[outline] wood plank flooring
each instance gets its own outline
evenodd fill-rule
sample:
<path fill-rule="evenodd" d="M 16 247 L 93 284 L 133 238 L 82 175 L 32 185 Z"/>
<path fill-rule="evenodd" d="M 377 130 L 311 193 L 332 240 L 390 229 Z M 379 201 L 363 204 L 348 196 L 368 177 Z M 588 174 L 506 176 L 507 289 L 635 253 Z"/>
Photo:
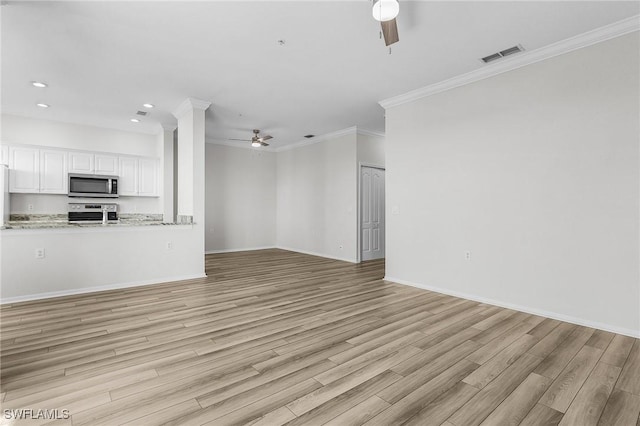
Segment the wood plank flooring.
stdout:
<path fill-rule="evenodd" d="M 640 340 L 383 281 L 384 263 L 378 260 L 358 265 L 279 250 L 207 255 L 206 260 L 208 278 L 1 306 L 1 400 L 3 409 L 68 409 L 72 417 L 51 424 L 80 425 L 228 425 L 235 424 L 268 425 L 436 425 L 459 426 L 488 425 L 609 425 L 640 426 Z M 28 424 L 47 424 L 50 420 L 39 419 Z M 2 416 L 0 424 L 16 424 Z"/>

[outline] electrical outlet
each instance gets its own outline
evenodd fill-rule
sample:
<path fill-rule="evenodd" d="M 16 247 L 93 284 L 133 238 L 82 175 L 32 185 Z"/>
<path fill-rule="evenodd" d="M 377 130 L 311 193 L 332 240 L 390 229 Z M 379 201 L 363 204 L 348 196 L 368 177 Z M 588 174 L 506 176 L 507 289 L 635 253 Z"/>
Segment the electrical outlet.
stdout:
<path fill-rule="evenodd" d="M 28 211 L 33 211 L 34 207 L 33 204 L 28 204 L 27 209 L 28 207 Z"/>
<path fill-rule="evenodd" d="M 44 259 L 45 257 L 45 249 L 43 248 L 36 248 L 35 251 L 35 258 L 38 259 Z"/>
<path fill-rule="evenodd" d="M 471 252 L 469 251 L 465 251 L 465 258 L 467 261 L 471 260 Z"/>
<path fill-rule="evenodd" d="M 166 249 L 168 250 L 172 250 L 173 248 L 173 243 L 170 241 L 166 243 Z"/>

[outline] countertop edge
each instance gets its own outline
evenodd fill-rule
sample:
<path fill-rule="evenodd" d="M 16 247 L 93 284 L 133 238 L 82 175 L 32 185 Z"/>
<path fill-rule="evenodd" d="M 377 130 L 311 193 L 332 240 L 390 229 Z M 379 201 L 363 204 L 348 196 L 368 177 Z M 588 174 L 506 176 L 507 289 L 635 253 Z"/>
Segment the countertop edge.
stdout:
<path fill-rule="evenodd" d="M 193 224 L 170 223 L 160 222 L 141 222 L 115 223 L 105 225 L 99 224 L 74 224 L 62 223 L 48 224 L 42 223 L 38 224 L 34 223 L 28 224 L 11 224 L 0 227 L 0 231 L 5 232 L 40 231 L 78 231 L 99 230 L 103 231 L 124 230 L 135 228 L 142 229 L 177 229 L 193 228 Z"/>

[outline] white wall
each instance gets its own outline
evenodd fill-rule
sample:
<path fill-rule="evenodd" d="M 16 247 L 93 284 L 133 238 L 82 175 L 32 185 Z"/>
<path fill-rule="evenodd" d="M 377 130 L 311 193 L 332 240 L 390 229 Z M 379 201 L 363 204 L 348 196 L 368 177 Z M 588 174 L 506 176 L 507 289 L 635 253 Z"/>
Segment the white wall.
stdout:
<path fill-rule="evenodd" d="M 357 133 L 357 158 L 358 164 L 363 163 L 368 165 L 385 166 L 385 143 L 384 145 L 385 138 L 381 136 L 375 136 L 367 134 Z"/>
<path fill-rule="evenodd" d="M 1 275 L 0 280 L 2 302 L 9 302 L 93 291 L 112 287 L 116 288 L 134 285 L 201 277 L 202 249 L 191 225 L 151 227 L 93 228 L 78 230 L 51 229 L 45 230 L 0 230 Z M 46 258 L 34 259 L 35 248 L 44 248 Z M 172 242 L 172 250 L 167 249 L 166 242 Z"/>
<path fill-rule="evenodd" d="M 640 335 L 639 216 L 639 41 L 634 33 L 391 109 L 386 111 L 387 221 L 387 278 L 439 289 L 443 291 L 491 301 L 628 334 Z M 471 250 L 471 260 L 465 260 L 465 250 Z M 400 208 L 397 215 L 390 214 L 393 206 Z"/>
<path fill-rule="evenodd" d="M 353 133 L 336 137 L 328 137 L 317 142 L 275 152 L 255 149 L 238 148 L 211 144 L 207 145 L 206 248 L 207 252 L 247 250 L 274 246 L 351 261 L 357 259 L 357 183 L 359 162 L 384 166 L 384 137 L 356 133 L 353 127 Z"/>
<path fill-rule="evenodd" d="M 205 248 L 206 252 L 244 250 L 276 246 L 276 153 L 257 149 L 248 149 L 210 144 L 206 144 L 206 191 Z"/>
<path fill-rule="evenodd" d="M 279 152 L 277 156 L 277 245 L 283 248 L 356 262 L 357 255 L 357 223 L 356 219 L 357 199 L 357 138 L 355 132 L 344 136 L 326 140 L 313 144 Z"/>
<path fill-rule="evenodd" d="M 157 136 L 82 125 L 41 120 L 4 114 L 0 117 L 2 122 L 0 138 L 1 143 L 7 145 L 17 145 L 22 144 L 44 146 L 66 149 L 84 150 L 120 154 L 154 157 L 161 157 L 163 147 L 160 143 Z M 26 194 L 11 194 L 11 213 L 48 213 L 63 214 L 67 212 L 68 197 L 64 195 Z M 162 213 L 162 205 L 160 198 L 130 197 L 120 197 L 118 201 L 121 213 Z M 83 202 L 92 200 L 75 199 L 74 202 Z M 28 210 L 29 205 L 33 205 L 33 210 Z"/>
<path fill-rule="evenodd" d="M 96 151 L 111 153 L 143 156 L 160 157 L 162 147 L 157 143 L 157 136 L 145 134 L 128 132 L 91 126 L 42 120 L 12 115 L 4 114 L 1 116 L 2 124 L 0 139 L 3 144 L 26 144 L 53 147 L 57 148 Z"/>

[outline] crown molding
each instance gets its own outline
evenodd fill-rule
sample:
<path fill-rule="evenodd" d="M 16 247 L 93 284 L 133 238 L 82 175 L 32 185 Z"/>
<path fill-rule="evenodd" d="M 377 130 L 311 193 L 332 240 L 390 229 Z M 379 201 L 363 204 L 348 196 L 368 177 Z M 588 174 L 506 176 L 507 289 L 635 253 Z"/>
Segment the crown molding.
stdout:
<path fill-rule="evenodd" d="M 356 134 L 358 130 L 356 126 L 351 127 L 322 135 L 316 136 L 314 138 L 300 141 L 276 149 L 277 152 L 280 152 L 302 147 L 311 145 L 327 140 L 333 139 L 352 134 Z"/>
<path fill-rule="evenodd" d="M 379 137 L 385 138 L 385 133 L 382 133 L 369 130 L 365 129 L 357 128 L 357 133 L 360 134 L 368 136 Z"/>
<path fill-rule="evenodd" d="M 478 81 L 563 54 L 640 30 L 640 14 L 628 18 L 540 48 L 522 53 L 485 66 L 476 70 L 418 89 L 380 101 L 379 104 L 386 109 L 394 107 Z"/>
<path fill-rule="evenodd" d="M 272 152 L 280 152 L 298 148 L 315 144 L 324 141 L 338 138 L 346 135 L 359 134 L 377 137 L 384 137 L 385 135 L 381 133 L 359 128 L 356 125 L 351 127 L 317 136 L 311 139 L 307 139 L 287 145 L 278 148 L 274 147 L 267 147 L 257 148 L 253 147 L 249 144 L 236 143 L 225 140 L 208 138 L 206 142 L 211 144 L 243 149 L 251 149 Z"/>
<path fill-rule="evenodd" d="M 174 116 L 179 119 L 181 117 L 187 112 L 196 109 L 205 111 L 211 104 L 211 102 L 206 101 L 194 98 L 187 98 L 181 103 L 173 113 Z"/>

